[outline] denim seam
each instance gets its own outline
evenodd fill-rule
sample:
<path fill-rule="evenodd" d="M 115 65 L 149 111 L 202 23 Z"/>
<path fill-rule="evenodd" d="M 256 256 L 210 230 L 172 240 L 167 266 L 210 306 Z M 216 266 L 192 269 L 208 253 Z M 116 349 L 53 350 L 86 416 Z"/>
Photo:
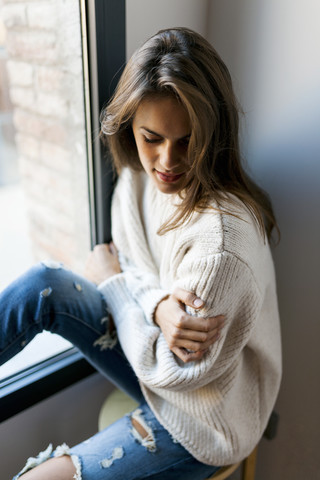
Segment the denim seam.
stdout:
<path fill-rule="evenodd" d="M 102 332 L 94 328 L 82 319 L 71 314 L 64 312 L 55 312 L 55 315 L 61 315 L 72 318 L 73 319 L 85 326 L 95 333 L 101 335 Z M 42 316 L 48 315 L 48 314 L 52 313 L 49 311 L 47 312 L 42 313 Z"/>

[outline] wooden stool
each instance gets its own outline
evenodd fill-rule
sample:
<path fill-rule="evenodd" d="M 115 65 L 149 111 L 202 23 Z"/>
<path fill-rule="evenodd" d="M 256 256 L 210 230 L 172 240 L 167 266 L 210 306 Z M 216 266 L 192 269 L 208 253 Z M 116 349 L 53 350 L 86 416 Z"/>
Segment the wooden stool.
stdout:
<path fill-rule="evenodd" d="M 223 467 L 217 471 L 214 475 L 208 478 L 207 480 L 224 480 L 229 478 L 233 472 L 235 472 L 242 465 L 242 471 L 241 480 L 254 480 L 255 476 L 256 460 L 258 447 L 256 447 L 250 455 L 243 460 L 244 461 L 229 466 Z"/>
<path fill-rule="evenodd" d="M 121 391 L 116 388 L 107 398 L 102 407 L 100 412 L 98 425 L 100 431 L 129 412 L 137 408 L 138 404 L 136 402 Z M 255 476 L 256 459 L 258 446 L 256 447 L 250 455 L 241 462 L 229 466 L 223 467 L 217 471 L 214 475 L 208 478 L 207 480 L 224 480 L 229 478 L 231 474 L 237 470 L 242 465 L 242 473 L 241 480 L 254 480 Z"/>

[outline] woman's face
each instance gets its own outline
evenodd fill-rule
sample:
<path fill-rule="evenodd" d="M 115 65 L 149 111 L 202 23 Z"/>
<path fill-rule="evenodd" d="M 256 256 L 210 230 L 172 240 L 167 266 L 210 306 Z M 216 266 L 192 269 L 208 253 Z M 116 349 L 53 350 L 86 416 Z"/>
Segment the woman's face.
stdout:
<path fill-rule="evenodd" d="M 188 114 L 185 109 L 177 99 L 168 96 L 166 97 L 148 97 L 141 102 L 137 110 L 132 123 L 133 132 L 140 160 L 144 169 L 155 185 L 161 192 L 169 194 L 177 193 L 183 186 L 188 168 L 187 155 L 188 145 L 191 133 L 191 127 Z"/>

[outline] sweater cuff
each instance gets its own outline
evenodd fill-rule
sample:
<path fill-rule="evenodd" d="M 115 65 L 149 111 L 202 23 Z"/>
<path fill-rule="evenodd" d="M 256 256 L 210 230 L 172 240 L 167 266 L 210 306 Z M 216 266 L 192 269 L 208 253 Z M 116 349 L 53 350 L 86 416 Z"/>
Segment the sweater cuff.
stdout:
<path fill-rule="evenodd" d="M 142 308 L 144 312 L 148 323 L 153 326 L 158 326 L 154 320 L 154 314 L 157 307 L 159 303 L 170 295 L 171 292 L 160 289 L 151 289 L 153 290 L 146 291 L 141 298 L 140 303 Z"/>
<path fill-rule="evenodd" d="M 122 310 L 127 309 L 130 304 L 136 304 L 129 291 L 128 291 L 123 273 L 118 274 L 113 276 L 103 282 L 99 284 L 98 289 L 103 296 L 107 304 L 108 309 L 114 319 L 122 317 Z"/>

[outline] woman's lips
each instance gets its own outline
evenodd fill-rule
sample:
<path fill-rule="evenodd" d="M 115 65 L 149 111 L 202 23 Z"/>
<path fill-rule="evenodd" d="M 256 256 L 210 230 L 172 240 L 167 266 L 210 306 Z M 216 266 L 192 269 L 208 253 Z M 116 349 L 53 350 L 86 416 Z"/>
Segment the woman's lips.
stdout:
<path fill-rule="evenodd" d="M 170 183 L 176 182 L 178 180 L 182 177 L 184 173 L 178 174 L 166 174 L 162 172 L 156 170 L 156 172 L 158 176 L 163 182 Z"/>

